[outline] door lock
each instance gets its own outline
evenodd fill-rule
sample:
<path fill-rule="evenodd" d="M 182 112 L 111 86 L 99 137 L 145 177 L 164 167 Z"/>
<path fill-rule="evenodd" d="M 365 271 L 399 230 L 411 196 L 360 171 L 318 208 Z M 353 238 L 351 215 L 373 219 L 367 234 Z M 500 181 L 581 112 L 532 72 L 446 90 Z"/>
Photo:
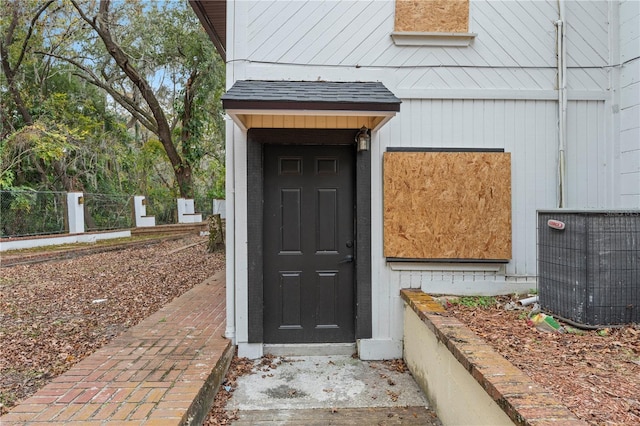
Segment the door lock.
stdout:
<path fill-rule="evenodd" d="M 344 259 L 338 262 L 339 264 L 350 263 L 354 261 L 354 256 L 352 255 L 346 255 Z"/>

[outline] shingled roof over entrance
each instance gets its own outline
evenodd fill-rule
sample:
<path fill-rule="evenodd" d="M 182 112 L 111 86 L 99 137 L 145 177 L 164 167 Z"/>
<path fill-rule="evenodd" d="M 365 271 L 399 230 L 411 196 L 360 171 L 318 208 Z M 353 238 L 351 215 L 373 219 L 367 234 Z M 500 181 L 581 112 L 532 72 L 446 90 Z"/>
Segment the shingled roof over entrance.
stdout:
<path fill-rule="evenodd" d="M 235 83 L 222 98 L 224 109 L 254 109 L 291 110 L 295 109 L 337 111 L 378 111 L 399 112 L 401 101 L 380 82 L 281 81 L 240 80 Z"/>

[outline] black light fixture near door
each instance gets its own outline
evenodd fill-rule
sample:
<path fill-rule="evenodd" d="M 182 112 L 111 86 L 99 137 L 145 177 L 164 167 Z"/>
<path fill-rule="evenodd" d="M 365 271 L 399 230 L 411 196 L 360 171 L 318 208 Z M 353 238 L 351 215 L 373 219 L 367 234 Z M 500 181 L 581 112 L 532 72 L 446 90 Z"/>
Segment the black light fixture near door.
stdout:
<path fill-rule="evenodd" d="M 370 145 L 371 137 L 369 133 L 369 129 L 365 126 L 362 127 L 357 134 L 355 138 L 356 143 L 358 152 L 368 151 Z"/>

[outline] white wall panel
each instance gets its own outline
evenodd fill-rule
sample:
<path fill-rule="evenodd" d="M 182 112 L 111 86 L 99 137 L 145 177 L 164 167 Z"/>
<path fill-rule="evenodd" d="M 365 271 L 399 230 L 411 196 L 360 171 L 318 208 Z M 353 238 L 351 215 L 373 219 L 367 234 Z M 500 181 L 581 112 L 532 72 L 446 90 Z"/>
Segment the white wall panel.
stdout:
<path fill-rule="evenodd" d="M 569 90 L 589 90 L 594 91 L 604 89 L 609 89 L 609 79 L 610 77 L 609 70 L 605 68 L 571 68 L 567 70 L 567 86 Z"/>
<path fill-rule="evenodd" d="M 609 6 L 607 1 L 601 0 L 574 0 L 566 1 L 567 45 L 568 67 L 604 66 L 608 64 L 609 53 L 608 36 L 608 22 Z"/>
<path fill-rule="evenodd" d="M 620 103 L 620 108 L 623 109 L 632 108 L 640 104 L 640 82 L 635 82 L 621 88 Z M 640 64 L 640 60 L 636 62 Z"/>
<path fill-rule="evenodd" d="M 636 173 L 640 172 L 640 150 L 627 151 L 621 158 L 620 165 L 620 170 L 621 174 L 629 174 Z"/>
<path fill-rule="evenodd" d="M 567 117 L 567 134 L 566 153 L 567 175 L 567 208 L 605 208 L 615 205 L 614 171 L 616 166 L 614 157 L 613 144 L 607 142 L 606 135 L 605 106 L 604 102 L 590 101 L 592 102 L 569 102 Z"/>
<path fill-rule="evenodd" d="M 401 114 L 388 124 L 389 135 L 380 139 L 385 147 L 501 148 L 512 154 L 513 261 L 507 266 L 507 275 L 536 275 L 535 225 L 537 209 L 555 207 L 557 202 L 557 160 L 558 156 L 557 129 L 557 103 L 552 101 L 453 100 L 404 100 Z M 611 144 L 606 143 L 604 102 L 598 101 L 570 102 L 568 110 L 567 177 L 569 207 L 605 207 L 611 204 L 615 190 L 611 171 L 614 155 Z"/>
<path fill-rule="evenodd" d="M 620 139 L 620 152 L 623 153 L 630 152 L 638 149 L 638 144 L 640 140 L 640 128 L 636 127 L 636 128 L 626 130 L 621 132 Z"/>
<path fill-rule="evenodd" d="M 623 64 L 620 74 L 620 112 L 618 116 L 620 121 L 620 191 L 621 205 L 625 207 L 640 208 L 640 2 L 633 0 L 625 0 L 620 3 L 619 11 L 620 15 L 620 59 Z"/>
<path fill-rule="evenodd" d="M 394 46 L 389 34 L 393 31 L 394 1 L 278 0 L 235 1 L 236 14 L 229 26 L 230 39 L 228 73 L 230 84 L 236 79 L 380 81 L 402 98 L 401 112 L 372 137 L 372 250 L 373 338 L 397 337 L 402 324 L 398 294 L 401 287 L 424 288 L 434 282 L 467 288 L 506 279 L 532 288 L 536 269 L 536 210 L 557 206 L 558 111 L 556 97 L 556 26 L 558 11 L 557 0 L 470 0 L 470 30 L 478 35 L 468 48 Z M 387 147 L 503 148 L 512 155 L 513 259 L 502 272 L 460 271 L 393 271 L 382 255 L 382 154 Z M 608 0 L 567 0 L 568 82 L 569 95 L 567 157 L 567 190 L 569 207 L 640 206 L 640 165 L 640 131 L 634 114 L 638 111 L 640 64 L 638 58 L 640 0 L 620 1 L 620 57 L 626 62 L 620 69 L 619 106 L 611 94 L 617 90 L 612 68 L 621 63 L 611 55 L 616 48 L 609 25 L 613 8 Z M 238 298 L 246 297 L 246 233 L 240 224 L 246 215 L 244 139 L 236 133 L 237 156 L 235 166 L 238 223 L 235 273 Z M 246 305 L 237 312 L 238 338 L 246 339 Z"/>
<path fill-rule="evenodd" d="M 555 45 L 556 29 L 554 23 L 558 18 L 557 2 L 553 0 L 540 1 L 484 0 L 472 1 L 470 7 L 470 28 L 478 35 L 468 48 L 394 46 L 390 36 L 394 23 L 394 0 L 365 1 L 310 0 L 298 1 L 261 0 L 248 2 L 248 57 L 233 59 L 267 63 L 364 67 L 462 67 L 527 68 L 519 77 L 533 78 L 533 88 L 542 70 L 552 70 L 556 64 Z M 608 55 L 607 1 L 567 1 L 569 66 L 605 66 Z M 498 84 L 508 87 L 521 87 L 523 83 L 513 76 Z M 549 88 L 546 76 L 539 85 Z"/>
<path fill-rule="evenodd" d="M 244 38 L 246 45 L 235 51 L 244 53 L 233 58 L 234 67 L 246 66 L 245 78 L 352 80 L 381 79 L 391 90 L 460 89 L 499 90 L 554 90 L 556 86 L 556 28 L 554 24 L 558 17 L 557 2 L 553 0 L 538 1 L 473 0 L 470 7 L 470 27 L 478 35 L 468 48 L 395 46 L 389 36 L 393 30 L 394 0 L 364 1 L 311 0 L 302 1 L 258 0 L 237 2 L 246 10 L 247 33 Z M 605 92 L 609 87 L 609 75 L 602 58 L 607 56 L 607 1 L 567 1 L 567 22 L 577 21 L 568 28 L 568 52 L 569 56 L 568 87 L 570 91 Z"/>
<path fill-rule="evenodd" d="M 636 0 L 624 0 L 620 2 L 620 49 L 621 61 L 624 62 L 638 58 L 640 51 L 640 2 Z"/>
<path fill-rule="evenodd" d="M 557 103 L 552 101 L 456 100 L 403 100 L 401 115 L 392 120 L 381 133 L 381 149 L 393 147 L 501 148 L 512 154 L 513 261 L 507 266 L 507 275 L 536 275 L 535 238 L 535 213 L 538 208 L 554 208 L 557 198 L 556 184 L 557 144 Z M 414 275 L 408 282 L 406 273 L 400 278 L 399 273 L 393 272 L 403 284 L 409 282 L 414 286 L 417 279 Z"/>

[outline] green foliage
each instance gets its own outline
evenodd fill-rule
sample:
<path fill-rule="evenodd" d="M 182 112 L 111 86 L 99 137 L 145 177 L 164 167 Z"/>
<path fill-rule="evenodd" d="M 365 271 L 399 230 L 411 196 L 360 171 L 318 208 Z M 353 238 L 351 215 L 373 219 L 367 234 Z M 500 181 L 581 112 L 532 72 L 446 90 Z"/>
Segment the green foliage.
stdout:
<path fill-rule="evenodd" d="M 220 162 L 216 159 L 210 163 L 209 168 L 210 172 L 209 181 L 209 188 L 206 193 L 207 198 L 212 199 L 225 199 L 225 167 L 224 162 Z"/>
<path fill-rule="evenodd" d="M 29 192 L 28 191 L 16 193 L 14 198 L 9 205 L 9 209 L 15 213 L 24 213 L 28 214 L 32 209 L 34 203 L 35 205 L 36 198 L 36 194 L 33 192 Z"/>
<path fill-rule="evenodd" d="M 13 186 L 15 179 L 15 174 L 14 170 L 5 163 L 4 159 L 9 156 L 5 152 L 7 145 L 7 140 L 0 140 L 0 160 L 2 160 L 0 163 L 0 190 L 5 189 L 11 188 Z"/>
<path fill-rule="evenodd" d="M 462 296 L 455 300 L 452 300 L 452 304 L 456 304 L 472 308 L 483 308 L 485 309 L 496 305 L 496 300 L 494 297 L 486 296 Z"/>
<path fill-rule="evenodd" d="M 7 58 L 13 70 L 15 85 L 19 90 L 19 100 L 7 90 L 8 76 L 0 73 L 0 102 L 3 112 L 0 122 L 0 188 L 23 187 L 50 190 L 81 190 L 87 192 L 114 194 L 144 194 L 157 200 L 153 207 L 160 210 L 159 202 L 173 206 L 175 196 L 179 194 L 175 173 L 164 145 L 143 120 L 154 120 L 138 89 L 116 65 L 98 36 L 68 0 L 57 0 L 43 13 L 36 15 L 45 2 L 33 0 L 7 0 L 7 11 L 17 10 L 15 32 L 8 37 L 12 13 L 4 14 L 0 26 L 0 39 L 7 40 Z M 129 62 L 150 84 L 171 128 L 171 140 L 183 162 L 192 169 L 194 197 L 224 194 L 224 124 L 220 98 L 224 91 L 224 65 L 187 2 L 130 0 L 114 0 L 110 9 L 109 24 L 114 40 L 125 49 Z M 96 15 L 98 2 L 77 2 L 82 11 L 90 18 Z M 24 115 L 17 106 L 21 99 L 29 115 Z M 175 207 L 165 207 L 167 220 Z M 135 116 L 125 103 L 138 111 Z M 30 32 L 30 24 L 37 15 L 35 22 Z"/>
<path fill-rule="evenodd" d="M 0 171 L 0 190 L 5 189 L 11 188 L 13 183 L 15 179 L 15 175 L 13 171 L 9 169 L 5 170 L 3 169 L 1 170 Z"/>
<path fill-rule="evenodd" d="M 64 193 L 47 193 L 37 192 L 27 188 L 11 188 L 11 191 L 0 190 L 0 236 L 13 236 L 32 235 L 46 233 L 60 233 L 65 231 L 64 219 L 66 207 Z"/>
<path fill-rule="evenodd" d="M 211 199 L 225 199 L 226 197 L 225 190 L 224 186 L 216 185 L 213 186 L 213 187 L 208 190 L 206 194 L 206 198 Z"/>

